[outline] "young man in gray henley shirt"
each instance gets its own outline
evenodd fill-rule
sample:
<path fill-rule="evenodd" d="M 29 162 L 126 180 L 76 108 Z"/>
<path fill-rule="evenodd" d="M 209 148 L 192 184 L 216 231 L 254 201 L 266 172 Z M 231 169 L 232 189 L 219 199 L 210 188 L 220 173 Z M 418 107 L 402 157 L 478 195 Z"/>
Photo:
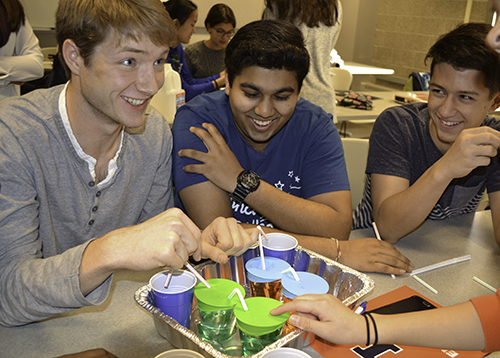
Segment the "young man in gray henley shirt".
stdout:
<path fill-rule="evenodd" d="M 231 219 L 218 218 L 201 233 L 194 223 L 178 209 L 173 209 L 173 190 L 171 182 L 171 134 L 167 123 L 157 110 L 146 111 L 149 101 L 164 83 L 163 65 L 166 59 L 170 40 L 176 35 L 171 21 L 160 0 L 60 0 L 56 16 L 56 33 L 58 45 L 71 79 L 67 84 L 48 89 L 35 91 L 23 97 L 4 100 L 0 104 L 0 323 L 9 326 L 25 324 L 80 307 L 101 304 L 107 297 L 113 272 L 118 269 L 145 270 L 182 267 L 191 254 L 196 261 L 204 257 L 225 263 L 228 255 L 239 255 L 256 240 L 256 232 L 250 235 Z"/>

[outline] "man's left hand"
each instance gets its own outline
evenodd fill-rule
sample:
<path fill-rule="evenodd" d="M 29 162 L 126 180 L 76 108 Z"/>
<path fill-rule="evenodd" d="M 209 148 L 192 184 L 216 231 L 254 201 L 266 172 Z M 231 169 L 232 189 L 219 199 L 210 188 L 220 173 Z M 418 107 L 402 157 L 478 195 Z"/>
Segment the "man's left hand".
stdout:
<path fill-rule="evenodd" d="M 202 254 L 202 258 L 209 258 L 216 262 L 225 263 L 228 261 L 228 256 L 238 256 L 242 254 L 258 240 L 258 231 L 254 229 L 245 230 L 242 226 L 238 224 L 234 218 L 226 218 L 218 217 L 207 227 L 203 230 L 201 238 Z"/>
<path fill-rule="evenodd" d="M 232 193 L 236 187 L 237 177 L 243 170 L 238 160 L 226 143 L 224 139 L 217 129 L 211 124 L 203 122 L 203 126 L 206 130 L 196 127 L 191 127 L 190 132 L 198 136 L 203 142 L 208 150 L 207 153 L 191 149 L 183 149 L 178 152 L 180 157 L 187 157 L 203 163 L 201 164 L 193 164 L 187 165 L 183 168 L 185 172 L 201 174 L 211 181 L 212 183 L 228 193 Z"/>

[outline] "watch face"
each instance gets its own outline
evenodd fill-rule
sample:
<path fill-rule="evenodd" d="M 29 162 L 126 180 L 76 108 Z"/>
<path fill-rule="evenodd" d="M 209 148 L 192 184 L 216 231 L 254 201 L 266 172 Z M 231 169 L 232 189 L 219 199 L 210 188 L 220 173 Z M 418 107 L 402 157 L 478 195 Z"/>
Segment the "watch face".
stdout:
<path fill-rule="evenodd" d="M 250 170 L 245 170 L 247 171 L 242 172 L 239 178 L 238 177 L 238 182 L 244 187 L 249 189 L 249 190 L 253 191 L 257 189 L 260 183 L 260 177 L 254 172 Z"/>
<path fill-rule="evenodd" d="M 242 178 L 242 184 L 248 187 L 252 187 L 256 186 L 259 182 L 259 178 L 254 175 L 251 173 L 245 173 Z"/>

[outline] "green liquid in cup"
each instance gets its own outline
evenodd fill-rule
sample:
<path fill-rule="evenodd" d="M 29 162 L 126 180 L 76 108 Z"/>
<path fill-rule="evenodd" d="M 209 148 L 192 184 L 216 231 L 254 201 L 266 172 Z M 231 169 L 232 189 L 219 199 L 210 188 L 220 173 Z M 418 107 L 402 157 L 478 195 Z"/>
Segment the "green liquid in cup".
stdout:
<path fill-rule="evenodd" d="M 225 341 L 232 337 L 236 332 L 236 320 L 232 307 L 231 309 L 207 312 L 200 309 L 199 313 L 201 317 L 201 321 L 198 325 L 198 334 L 200 338 L 209 342 L 214 341 L 220 343 Z"/>
<path fill-rule="evenodd" d="M 258 336 L 248 335 L 241 331 L 240 332 L 240 337 L 242 349 L 242 355 L 247 356 L 258 353 L 268 345 L 273 343 L 281 338 L 281 327 L 276 330 L 272 332 Z"/>

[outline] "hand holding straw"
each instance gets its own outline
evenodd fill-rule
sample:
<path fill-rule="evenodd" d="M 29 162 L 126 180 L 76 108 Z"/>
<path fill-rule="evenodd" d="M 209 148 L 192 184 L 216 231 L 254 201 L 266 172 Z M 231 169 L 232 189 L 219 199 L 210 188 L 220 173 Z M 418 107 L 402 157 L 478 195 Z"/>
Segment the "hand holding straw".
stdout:
<path fill-rule="evenodd" d="M 300 279 L 293 267 L 290 267 L 286 269 L 281 272 L 282 273 L 284 273 L 291 272 L 296 281 L 300 281 Z"/>
<path fill-rule="evenodd" d="M 208 288 L 211 288 L 210 284 L 193 268 L 190 264 L 186 262 L 185 265 L 198 279 L 199 280 Z"/>
<path fill-rule="evenodd" d="M 248 308 L 241 292 L 238 288 L 234 288 L 230 295 L 229 294 L 228 299 L 230 299 L 236 294 L 237 294 L 240 301 L 245 312 L 246 310 L 247 312 Z"/>
<path fill-rule="evenodd" d="M 259 250 L 261 259 L 262 269 L 262 270 L 266 270 L 264 254 L 262 240 L 262 236 L 259 232 L 258 242 L 259 240 Z"/>
<path fill-rule="evenodd" d="M 373 227 L 376 237 L 379 241 L 383 241 L 382 240 L 377 227 L 375 222 L 373 222 Z M 396 278 L 394 274 L 391 274 L 392 279 L 396 279 Z"/>

